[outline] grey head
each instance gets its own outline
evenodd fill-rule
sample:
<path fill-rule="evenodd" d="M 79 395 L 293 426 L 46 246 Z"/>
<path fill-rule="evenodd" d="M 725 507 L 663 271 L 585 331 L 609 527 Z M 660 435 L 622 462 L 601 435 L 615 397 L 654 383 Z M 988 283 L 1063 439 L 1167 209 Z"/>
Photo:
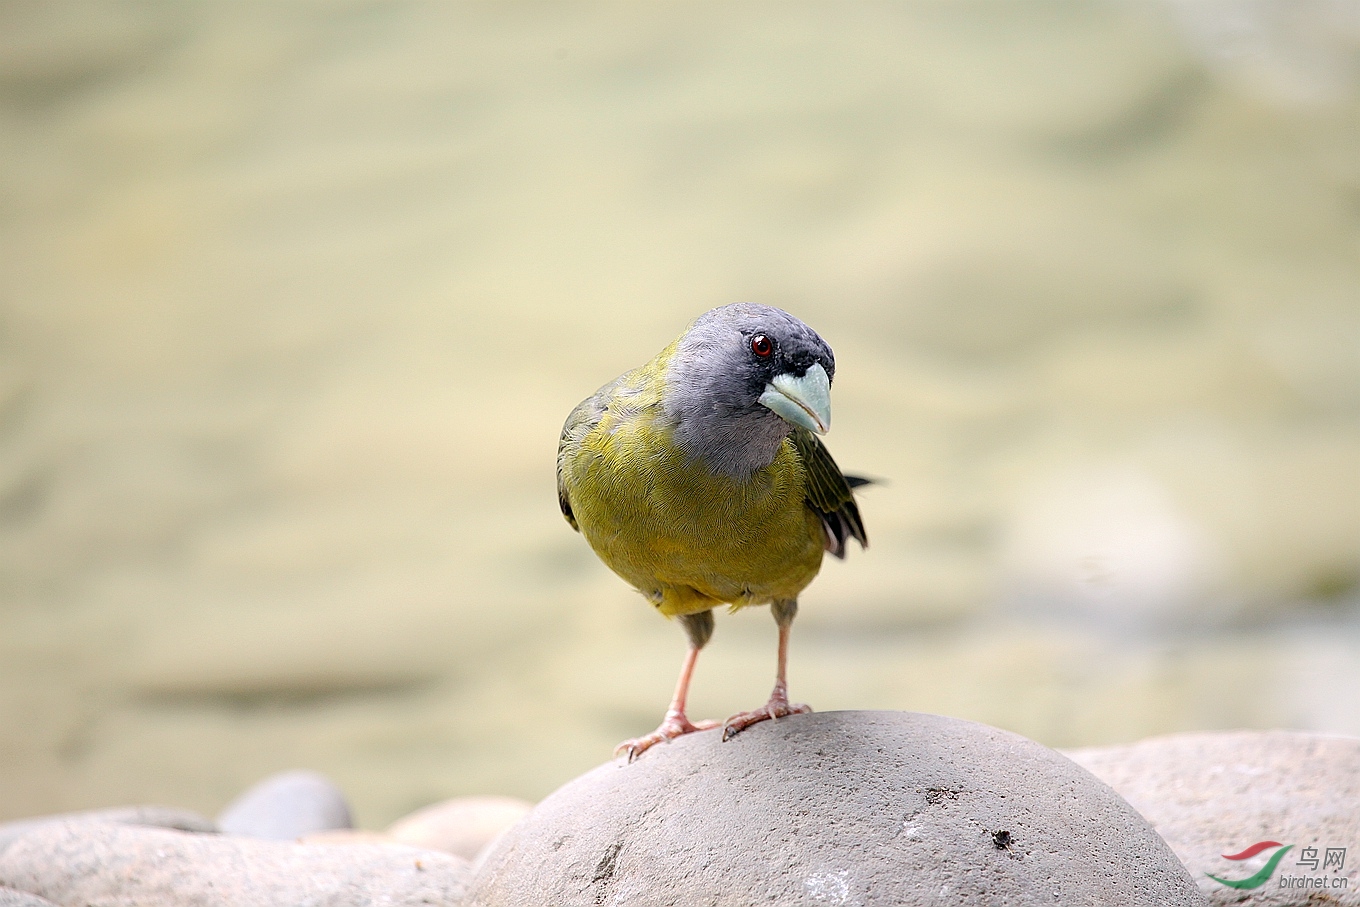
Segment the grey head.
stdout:
<path fill-rule="evenodd" d="M 668 370 L 664 408 L 674 423 L 677 443 L 690 455 L 703 461 L 715 472 L 743 481 L 772 461 L 794 425 L 820 433 L 830 428 L 829 391 L 835 368 L 833 352 L 825 341 L 805 323 L 778 308 L 754 303 L 738 303 L 713 309 L 698 318 L 681 338 Z"/>

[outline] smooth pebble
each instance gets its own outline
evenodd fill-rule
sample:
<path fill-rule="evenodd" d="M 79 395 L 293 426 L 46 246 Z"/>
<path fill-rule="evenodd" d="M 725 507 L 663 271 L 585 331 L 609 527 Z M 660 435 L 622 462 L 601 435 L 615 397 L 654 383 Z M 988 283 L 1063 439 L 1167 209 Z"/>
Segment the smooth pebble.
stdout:
<path fill-rule="evenodd" d="M 396 840 L 415 846 L 444 851 L 474 861 L 485 847 L 526 815 L 533 807 L 532 803 L 516 798 L 501 796 L 465 796 L 442 801 L 397 820 L 387 830 L 387 834 Z"/>
<path fill-rule="evenodd" d="M 268 777 L 249 788 L 228 805 L 216 818 L 222 833 L 277 840 L 291 840 L 314 832 L 353 828 L 350 809 L 342 792 L 328 777 L 315 772 L 298 770 L 280 773 Z"/>

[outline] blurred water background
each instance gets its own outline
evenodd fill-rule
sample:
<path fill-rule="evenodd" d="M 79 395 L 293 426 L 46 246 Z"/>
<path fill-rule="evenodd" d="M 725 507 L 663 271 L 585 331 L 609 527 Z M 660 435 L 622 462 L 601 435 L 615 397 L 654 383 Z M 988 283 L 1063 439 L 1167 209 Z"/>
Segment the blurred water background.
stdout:
<path fill-rule="evenodd" d="M 570 408 L 607 379 L 649 357 L 704 309 L 740 299 L 782 305 L 816 326 L 838 353 L 832 450 L 845 468 L 887 480 L 862 496 L 873 548 L 828 566 L 804 597 L 790 661 L 792 694 L 819 707 L 920 709 L 989 722 L 1058 746 L 1110 743 L 1186 729 L 1278 726 L 1360 734 L 1360 6 L 1353 2 L 666 3 L 80 3 L 25 0 L 0 7 L 0 818 L 124 802 L 164 802 L 211 811 L 266 772 L 303 765 L 335 776 L 370 827 L 446 795 L 488 792 L 540 797 L 660 719 L 684 639 L 598 562 L 557 513 L 553 472 L 557 431 Z M 692 714 L 718 718 L 764 701 L 772 678 L 775 630 L 766 610 L 722 617 L 695 679 Z"/>

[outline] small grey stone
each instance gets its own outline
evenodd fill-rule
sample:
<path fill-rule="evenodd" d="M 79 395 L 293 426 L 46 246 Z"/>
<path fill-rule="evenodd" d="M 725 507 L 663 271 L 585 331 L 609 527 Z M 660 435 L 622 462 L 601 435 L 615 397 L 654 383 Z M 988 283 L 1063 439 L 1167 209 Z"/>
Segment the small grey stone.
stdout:
<path fill-rule="evenodd" d="M 99 821 L 111 823 L 166 828 L 192 832 L 212 833 L 218 830 L 212 821 L 197 813 L 177 808 L 154 806 L 130 806 L 114 808 L 74 812 L 26 819 L 0 824 L 0 852 L 12 841 L 42 825 L 54 822 L 85 821 Z"/>
<path fill-rule="evenodd" d="M 477 907 L 671 905 L 857 905 L 1100 905 L 1136 907 L 1204 905 L 1205 901 L 1171 850 L 1123 799 L 1068 758 L 1022 737 L 972 722 L 902 712 L 831 712 L 800 715 L 754 726 L 725 744 L 716 731 L 692 734 L 649 751 L 631 765 L 617 760 L 576 779 L 541 802 L 490 849 L 475 875 L 469 898 Z"/>
<path fill-rule="evenodd" d="M 461 906 L 470 870 L 466 862 L 448 854 L 388 844 L 319 845 L 183 832 L 97 822 L 58 822 L 45 824 L 13 842 L 0 856 L 0 883 L 39 895 L 60 904 L 88 904 L 109 907 L 351 907 L 421 905 Z"/>
<path fill-rule="evenodd" d="M 0 887 L 0 907 L 58 907 L 52 902 L 31 893 L 5 887 Z"/>
<path fill-rule="evenodd" d="M 1153 824 L 1174 850 L 1213 904 L 1240 904 L 1246 896 L 1252 905 L 1360 904 L 1360 739 L 1289 731 L 1238 731 L 1171 735 L 1122 746 L 1076 750 L 1067 754 L 1118 791 Z M 1252 858 L 1234 861 L 1223 856 L 1238 854 L 1260 841 L 1292 846 L 1260 886 L 1241 890 L 1218 883 L 1209 874 L 1233 881 L 1252 878 L 1280 848 L 1268 847 Z M 1341 869 L 1322 869 L 1328 847 L 1347 848 Z M 1307 847 L 1316 847 L 1317 867 L 1298 864 Z"/>
<path fill-rule="evenodd" d="M 472 860 L 494 839 L 521 819 L 532 809 L 533 803 L 516 798 L 500 796 L 469 796 L 452 798 L 429 806 L 396 821 L 385 832 L 397 841 L 413 846 L 439 850 Z"/>
<path fill-rule="evenodd" d="M 308 771 L 290 771 L 269 776 L 243 792 L 218 815 L 217 824 L 223 833 L 278 840 L 291 840 L 310 833 L 353 827 L 350 811 L 343 794 L 336 785 L 323 775 Z"/>

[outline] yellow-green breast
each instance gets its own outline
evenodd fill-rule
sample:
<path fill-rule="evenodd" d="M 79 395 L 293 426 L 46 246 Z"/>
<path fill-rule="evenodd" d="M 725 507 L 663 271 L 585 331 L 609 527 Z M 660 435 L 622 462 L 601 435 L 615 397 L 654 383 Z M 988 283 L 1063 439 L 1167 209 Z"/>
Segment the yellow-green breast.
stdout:
<path fill-rule="evenodd" d="M 678 447 L 662 401 L 671 346 L 648 364 L 624 376 L 597 400 L 598 420 L 588 431 L 562 442 L 561 479 L 575 522 L 599 557 L 620 576 L 644 593 L 668 616 L 699 612 L 724 602 L 736 607 L 794 598 L 818 573 L 826 538 L 819 518 L 805 503 L 804 467 L 792 443 L 786 439 L 771 463 L 744 481 L 717 474 Z"/>

